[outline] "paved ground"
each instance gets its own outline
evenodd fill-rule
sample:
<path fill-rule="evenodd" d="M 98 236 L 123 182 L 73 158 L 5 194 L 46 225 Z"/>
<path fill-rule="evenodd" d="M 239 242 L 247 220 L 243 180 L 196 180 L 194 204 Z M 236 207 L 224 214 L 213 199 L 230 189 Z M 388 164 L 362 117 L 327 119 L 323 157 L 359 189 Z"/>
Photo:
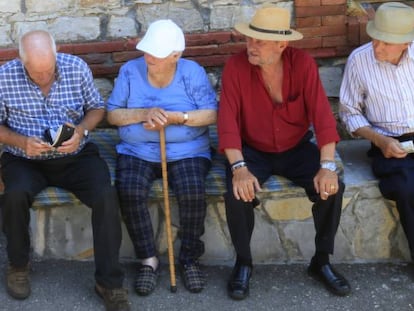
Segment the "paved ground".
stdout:
<path fill-rule="evenodd" d="M 138 297 L 132 290 L 133 263 L 124 263 L 127 277 L 125 284 L 130 290 L 130 299 L 132 303 L 132 310 L 227 310 L 280 310 L 284 311 L 335 310 L 369 311 L 376 310 L 403 311 L 414 310 L 414 269 L 408 264 L 336 264 L 337 269 L 347 276 L 353 288 L 352 295 L 344 298 L 331 295 L 318 283 L 307 276 L 305 264 L 265 265 L 256 266 L 251 283 L 250 297 L 243 301 L 234 301 L 226 296 L 226 280 L 231 270 L 230 266 L 209 266 L 205 267 L 209 284 L 201 294 L 191 294 L 186 291 L 178 275 L 177 282 L 178 292 L 170 293 L 168 266 L 163 264 L 159 283 L 155 292 L 147 297 Z M 39 311 L 81 311 L 104 310 L 99 297 L 93 292 L 93 276 L 94 266 L 92 262 L 48 260 L 33 262 L 32 285 L 32 295 L 25 301 L 15 301 L 6 294 L 4 282 L 0 282 L 0 310 Z M 6 264 L 4 238 L 0 237 L 0 268 L 3 272 Z"/>

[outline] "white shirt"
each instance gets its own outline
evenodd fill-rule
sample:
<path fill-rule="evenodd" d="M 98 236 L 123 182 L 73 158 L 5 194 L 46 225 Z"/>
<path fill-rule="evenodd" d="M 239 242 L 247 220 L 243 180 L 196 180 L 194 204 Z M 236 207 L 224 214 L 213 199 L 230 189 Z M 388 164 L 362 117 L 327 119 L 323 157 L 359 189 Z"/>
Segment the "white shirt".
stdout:
<path fill-rule="evenodd" d="M 398 65 L 379 61 L 375 59 L 372 43 L 370 42 L 354 50 L 348 58 L 340 91 L 340 104 L 339 115 L 350 133 L 362 127 L 369 126 L 377 132 L 383 135 L 396 137 L 414 131 L 414 44 L 409 45 L 408 52 L 403 55 Z"/>

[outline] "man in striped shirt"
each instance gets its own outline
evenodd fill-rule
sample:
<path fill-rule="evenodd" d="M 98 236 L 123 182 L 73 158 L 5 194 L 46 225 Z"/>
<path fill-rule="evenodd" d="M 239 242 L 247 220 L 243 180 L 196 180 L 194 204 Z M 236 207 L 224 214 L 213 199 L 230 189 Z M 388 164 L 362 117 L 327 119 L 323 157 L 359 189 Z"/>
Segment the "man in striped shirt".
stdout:
<path fill-rule="evenodd" d="M 350 55 L 345 70 L 340 92 L 340 117 L 347 127 L 348 131 L 357 137 L 361 137 L 371 141 L 371 148 L 368 153 L 372 160 L 372 167 L 374 174 L 380 179 L 379 188 L 384 197 L 395 201 L 400 215 L 401 223 L 407 237 L 412 258 L 414 259 L 414 151 L 413 145 L 414 133 L 414 50 L 412 42 L 414 38 L 414 9 L 401 3 L 389 2 L 381 5 L 377 10 L 374 20 L 369 22 L 366 31 L 373 41 L 358 48 Z"/>

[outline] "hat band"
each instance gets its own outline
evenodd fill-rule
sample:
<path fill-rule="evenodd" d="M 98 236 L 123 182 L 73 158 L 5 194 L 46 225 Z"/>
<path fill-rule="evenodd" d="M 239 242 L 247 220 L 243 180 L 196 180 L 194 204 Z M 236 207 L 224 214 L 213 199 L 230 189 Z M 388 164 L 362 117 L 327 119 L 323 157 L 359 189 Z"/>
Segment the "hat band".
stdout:
<path fill-rule="evenodd" d="M 290 30 L 270 30 L 256 27 L 250 24 L 249 23 L 249 28 L 256 31 L 264 33 L 279 34 L 284 35 L 288 35 L 292 34 L 292 31 Z"/>

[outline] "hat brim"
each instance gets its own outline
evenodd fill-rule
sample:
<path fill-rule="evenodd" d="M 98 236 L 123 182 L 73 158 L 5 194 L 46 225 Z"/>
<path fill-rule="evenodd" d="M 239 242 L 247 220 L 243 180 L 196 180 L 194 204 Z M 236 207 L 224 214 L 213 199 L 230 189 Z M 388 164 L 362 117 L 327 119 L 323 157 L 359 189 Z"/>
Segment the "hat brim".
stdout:
<path fill-rule="evenodd" d="M 378 30 L 375 26 L 375 25 L 374 21 L 370 21 L 367 23 L 366 30 L 367 34 L 372 38 L 381 41 L 394 44 L 399 44 L 408 43 L 414 41 L 414 30 L 409 33 L 402 35 L 389 33 L 381 31 Z"/>
<path fill-rule="evenodd" d="M 148 54 L 149 54 L 157 58 L 165 58 L 169 56 L 169 55 L 173 52 L 168 50 L 160 48 L 154 48 L 145 38 L 145 37 L 136 45 L 136 49 Z"/>
<path fill-rule="evenodd" d="M 303 38 L 303 35 L 299 32 L 292 29 L 288 29 L 292 32 L 289 34 L 277 34 L 257 31 L 250 28 L 248 23 L 239 23 L 234 26 L 234 27 L 237 31 L 246 36 L 257 39 L 261 40 L 282 41 L 292 41 L 299 40 Z"/>

